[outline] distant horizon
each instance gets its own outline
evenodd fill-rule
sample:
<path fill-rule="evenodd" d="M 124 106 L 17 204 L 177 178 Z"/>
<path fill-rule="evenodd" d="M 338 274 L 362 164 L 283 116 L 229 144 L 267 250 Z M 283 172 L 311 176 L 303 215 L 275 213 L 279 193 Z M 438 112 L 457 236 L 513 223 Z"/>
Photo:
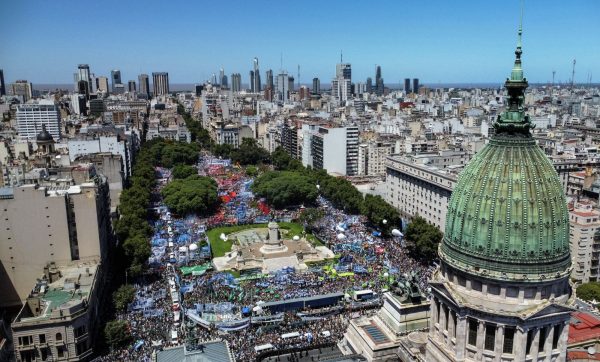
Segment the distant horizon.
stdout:
<path fill-rule="evenodd" d="M 419 86 L 423 88 L 437 89 L 444 88 L 460 88 L 467 89 L 476 88 L 485 89 L 504 88 L 504 82 L 482 82 L 480 83 L 465 82 L 461 83 L 420 83 Z M 32 82 L 33 90 L 38 91 L 67 90 L 74 91 L 74 84 L 64 83 L 50 84 L 41 83 L 37 84 Z M 169 83 L 170 92 L 195 91 L 194 86 L 203 84 L 201 83 Z M 394 90 L 403 90 L 404 83 L 392 83 L 390 84 L 385 84 L 385 87 Z M 579 84 L 575 83 L 575 87 L 599 87 L 600 83 L 596 83 L 592 82 L 591 84 Z M 541 87 L 551 85 L 548 83 L 529 83 L 529 87 Z M 321 83 L 321 90 L 330 90 L 330 83 Z M 570 83 L 555 83 L 554 86 L 557 87 L 570 86 Z M 312 90 L 312 82 L 310 83 L 301 83 L 300 86 L 306 86 Z M 242 84 L 243 90 L 251 87 L 247 84 Z M 152 82 L 149 87 L 152 88 Z M 412 86 L 412 78 L 411 80 L 411 88 Z M 295 85 L 297 91 L 297 83 Z"/>
<path fill-rule="evenodd" d="M 261 78 L 269 68 L 276 73 L 283 69 L 296 78 L 300 67 L 300 80 L 308 84 L 315 76 L 328 83 L 335 75 L 336 64 L 342 61 L 352 64 L 352 79 L 364 81 L 369 77 L 375 80 L 375 65 L 381 65 L 383 81 L 395 83 L 409 77 L 430 80 L 429 84 L 500 83 L 509 75 L 514 61 L 521 0 L 514 0 L 492 3 L 470 0 L 451 2 L 442 0 L 358 2 L 349 4 L 333 1 L 282 2 L 225 0 L 217 2 L 159 1 L 119 1 L 87 2 L 72 0 L 57 1 L 0 1 L 2 44 L 0 62 L 7 84 L 22 78 L 40 84 L 59 84 L 70 82 L 80 63 L 89 64 L 91 73 L 109 77 L 111 69 L 120 69 L 124 83 L 142 73 L 150 74 L 154 71 L 167 71 L 173 84 L 187 83 L 190 78 L 202 83 L 223 68 L 228 77 L 233 73 L 241 73 L 243 82 L 248 82 L 254 56 L 258 58 Z M 600 32 L 600 1 L 574 0 L 566 4 L 559 0 L 525 1 L 523 20 L 523 69 L 531 83 L 544 83 L 555 82 L 571 83 L 573 62 L 576 58 L 575 83 L 586 84 L 594 74 L 600 80 L 600 42 L 594 40 Z"/>

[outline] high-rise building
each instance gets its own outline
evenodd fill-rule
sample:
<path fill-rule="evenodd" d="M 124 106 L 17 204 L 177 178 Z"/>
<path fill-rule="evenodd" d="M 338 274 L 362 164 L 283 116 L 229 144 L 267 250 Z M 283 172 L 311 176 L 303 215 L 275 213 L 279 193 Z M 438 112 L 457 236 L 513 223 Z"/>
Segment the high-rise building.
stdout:
<path fill-rule="evenodd" d="M 136 92 L 136 84 L 135 80 L 129 80 L 128 83 L 128 92 L 132 93 Z"/>
<path fill-rule="evenodd" d="M 223 68 L 220 68 L 219 77 L 219 84 L 221 87 L 222 88 L 227 88 L 227 81 L 224 70 Z"/>
<path fill-rule="evenodd" d="M 108 79 L 109 78 L 101 76 L 96 78 L 96 87 L 98 91 L 107 94 L 109 90 L 109 86 Z"/>
<path fill-rule="evenodd" d="M 410 83 L 410 78 L 405 78 L 404 81 L 404 90 L 405 94 L 409 94 L 411 92 Z"/>
<path fill-rule="evenodd" d="M 366 81 L 366 92 L 369 93 L 369 94 L 373 92 L 373 89 L 372 78 L 368 77 Z"/>
<path fill-rule="evenodd" d="M 252 70 L 251 69 L 249 73 L 250 83 L 250 92 L 254 92 L 254 71 Z"/>
<path fill-rule="evenodd" d="M 26 80 L 17 80 L 16 82 L 11 84 L 11 91 L 12 95 L 22 97 L 23 101 L 23 102 L 27 102 L 29 100 L 33 97 L 32 86 L 32 84 Z"/>
<path fill-rule="evenodd" d="M 250 80 L 251 92 L 256 93 L 260 93 L 261 89 L 261 81 L 259 67 L 258 59 L 256 56 L 253 60 L 253 71 L 250 72 L 251 76 Z"/>
<path fill-rule="evenodd" d="M 290 83 L 288 74 L 285 72 L 281 72 L 277 77 L 277 82 L 275 96 L 276 100 L 281 103 L 286 103 L 289 99 L 289 94 L 290 92 L 289 87 Z"/>
<path fill-rule="evenodd" d="M 221 88 L 226 89 L 228 88 L 228 77 L 226 75 L 222 75 L 224 76 L 221 79 Z"/>
<path fill-rule="evenodd" d="M 210 81 L 212 85 L 216 85 L 215 86 L 219 84 L 218 81 L 217 76 L 214 72 L 211 77 L 211 81 Z"/>
<path fill-rule="evenodd" d="M 418 94 L 419 90 L 419 80 L 418 78 L 414 78 L 413 81 L 413 86 L 412 91 L 416 94 Z"/>
<path fill-rule="evenodd" d="M 122 84 L 121 78 L 121 74 L 120 70 L 116 70 L 116 69 L 111 71 L 111 92 L 115 92 L 116 86 L 118 84 Z"/>
<path fill-rule="evenodd" d="M 5 83 L 3 70 L 1 68 L 0 71 L 0 97 L 6 95 L 6 88 Z"/>
<path fill-rule="evenodd" d="M 141 74 L 138 76 L 139 90 L 138 94 L 140 94 L 144 95 L 148 98 L 150 98 L 150 93 L 149 76 L 146 74 Z"/>
<path fill-rule="evenodd" d="M 320 79 L 318 78 L 313 78 L 312 83 L 312 93 L 315 94 L 320 94 L 321 92 L 320 83 Z"/>
<path fill-rule="evenodd" d="M 234 92 L 240 92 L 242 88 L 241 83 L 241 74 L 239 73 L 233 73 L 231 76 L 231 90 Z"/>
<path fill-rule="evenodd" d="M 152 72 L 153 82 L 153 96 L 155 97 L 161 95 L 169 95 L 169 81 L 167 72 Z"/>
<path fill-rule="evenodd" d="M 494 124 L 495 131 L 490 140 L 467 165 L 460 175 L 449 202 L 445 230 L 439 250 L 440 265 L 434 273 L 430 285 L 432 294 L 428 342 L 426 346 L 426 361 L 534 361 L 545 360 L 565 361 L 572 308 L 575 296 L 571 286 L 571 261 L 569 236 L 569 213 L 562 185 L 552 164 L 531 134 L 532 124 L 525 112 L 524 95 L 528 83 L 523 74 L 521 58 L 521 28 L 519 34 L 514 65 L 505 85 L 508 94 L 507 107 Z"/>
<path fill-rule="evenodd" d="M 336 78 L 342 79 L 346 79 L 351 80 L 351 64 L 349 63 L 340 63 L 336 65 Z"/>
<path fill-rule="evenodd" d="M 75 75 L 75 89 L 79 94 L 84 94 L 88 99 L 93 90 L 90 69 L 88 64 L 78 64 L 78 71 Z"/>
<path fill-rule="evenodd" d="M 0 223 L 2 230 L 0 234 L 0 260 L 5 272 L 0 274 L 0 283 L 3 291 L 0 295 L 0 306 L 20 305 L 28 296 L 47 263 L 53 262 L 60 266 L 95 259 L 105 261 L 108 253 L 110 234 L 110 204 L 108 183 L 100 178 L 97 183 L 84 183 L 76 186 L 38 185 L 26 185 L 7 189 L 0 200 L 0 210 L 4 210 Z"/>
<path fill-rule="evenodd" d="M 195 87 L 195 95 L 198 97 L 200 97 L 202 93 L 203 87 L 204 89 L 203 85 L 199 84 L 196 84 Z"/>
<path fill-rule="evenodd" d="M 304 165 L 308 165 L 316 169 L 325 169 L 328 173 L 349 176 L 354 176 L 358 174 L 358 149 L 359 131 L 357 126 L 337 127 L 330 127 L 316 126 L 306 124 L 302 126 L 303 142 L 302 161 Z"/>
<path fill-rule="evenodd" d="M 295 88 L 295 80 L 293 76 L 289 76 L 288 79 L 289 86 L 288 84 L 289 93 L 290 92 L 294 92 Z"/>
<path fill-rule="evenodd" d="M 274 87 L 274 82 L 273 73 L 272 69 L 268 69 L 266 73 L 266 87 L 271 88 L 273 91 Z"/>
<path fill-rule="evenodd" d="M 375 88 L 375 93 L 380 96 L 384 94 L 384 84 L 381 71 L 381 66 L 377 65 L 376 68 L 376 73 L 375 84 L 376 90 Z"/>
<path fill-rule="evenodd" d="M 44 126 L 48 133 L 52 135 L 53 139 L 56 141 L 60 140 L 61 133 L 60 121 L 61 119 L 59 107 L 52 101 L 42 100 L 38 103 L 32 104 L 30 103 L 19 105 L 16 111 L 17 129 L 19 136 L 22 140 L 35 140 L 37 136 L 42 130 Z"/>
<path fill-rule="evenodd" d="M 309 99 L 310 97 L 310 90 L 307 86 L 303 85 L 299 88 L 298 92 L 299 98 L 300 100 Z"/>
<path fill-rule="evenodd" d="M 345 102 L 351 98 L 352 92 L 351 83 L 350 79 L 334 78 L 331 83 L 331 93 L 333 98 L 340 102 Z"/>

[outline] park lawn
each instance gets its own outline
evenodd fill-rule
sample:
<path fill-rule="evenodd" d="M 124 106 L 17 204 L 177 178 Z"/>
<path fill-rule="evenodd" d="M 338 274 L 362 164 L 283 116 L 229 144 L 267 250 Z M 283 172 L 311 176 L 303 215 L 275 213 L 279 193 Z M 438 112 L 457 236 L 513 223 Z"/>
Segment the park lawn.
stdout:
<path fill-rule="evenodd" d="M 207 236 L 211 246 L 212 257 L 220 257 L 231 251 L 233 242 L 233 240 L 222 241 L 219 237 L 223 232 L 226 235 L 248 229 L 261 228 L 266 228 L 267 224 L 264 223 L 260 224 L 252 224 L 218 227 L 207 231 Z M 290 239 L 295 235 L 302 235 L 303 225 L 296 223 L 282 222 L 279 223 L 280 229 L 289 231 L 285 237 Z M 316 237 L 311 234 L 307 234 L 307 238 L 314 246 L 321 246 L 323 245 Z"/>

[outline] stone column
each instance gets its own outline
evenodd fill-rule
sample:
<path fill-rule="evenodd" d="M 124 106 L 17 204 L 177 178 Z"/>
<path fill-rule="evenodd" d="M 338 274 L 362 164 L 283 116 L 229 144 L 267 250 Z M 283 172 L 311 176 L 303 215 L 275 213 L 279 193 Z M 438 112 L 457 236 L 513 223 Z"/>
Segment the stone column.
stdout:
<path fill-rule="evenodd" d="M 479 361 L 483 360 L 483 356 L 482 353 L 484 348 L 485 332 L 485 324 L 483 321 L 479 321 L 478 324 L 478 331 L 476 345 L 477 350 L 476 357 L 475 359 Z"/>
<path fill-rule="evenodd" d="M 551 327 L 547 327 L 547 335 L 544 347 L 545 357 L 545 361 L 549 362 L 551 361 L 552 351 L 552 345 L 554 333 L 554 326 L 549 326 Z"/>
<path fill-rule="evenodd" d="M 562 325 L 562 329 L 558 344 L 558 349 L 561 353 L 560 354 L 556 360 L 558 362 L 566 361 L 566 354 L 568 339 L 569 322 L 565 321 Z M 557 325 L 555 328 L 558 327 Z"/>
<path fill-rule="evenodd" d="M 515 331 L 513 347 L 514 354 L 515 356 L 514 361 L 525 361 L 526 355 L 527 330 L 523 330 L 521 327 L 517 327 Z"/>
<path fill-rule="evenodd" d="M 435 339 L 435 335 L 437 319 L 438 310 L 437 309 L 436 299 L 433 297 L 431 301 L 431 316 L 430 320 L 431 320 L 429 333 L 431 337 Z"/>
<path fill-rule="evenodd" d="M 453 314 L 452 310 L 449 309 L 448 314 L 447 339 L 447 344 L 451 350 L 452 348 L 453 350 L 452 337 L 454 336 L 455 332 L 455 328 L 456 328 L 454 324 Z"/>
<path fill-rule="evenodd" d="M 533 338 L 530 350 L 530 355 L 534 361 L 537 361 L 539 350 L 538 346 L 539 348 L 540 329 L 536 327 L 536 328 L 533 329 Z"/>
<path fill-rule="evenodd" d="M 496 329 L 495 338 L 495 361 L 500 362 L 501 360 L 501 356 L 503 352 L 504 332 L 505 325 L 498 325 Z"/>
<path fill-rule="evenodd" d="M 440 341 L 445 344 L 445 339 L 444 332 L 446 329 L 446 312 L 443 304 L 440 303 L 439 312 L 440 312 L 439 321 L 439 331 Z"/>
<path fill-rule="evenodd" d="M 462 317 L 457 315 L 456 337 L 455 354 L 457 361 L 464 361 L 465 357 L 465 352 L 467 336 L 467 329 L 468 331 L 467 322 L 467 318 L 463 316 Z"/>

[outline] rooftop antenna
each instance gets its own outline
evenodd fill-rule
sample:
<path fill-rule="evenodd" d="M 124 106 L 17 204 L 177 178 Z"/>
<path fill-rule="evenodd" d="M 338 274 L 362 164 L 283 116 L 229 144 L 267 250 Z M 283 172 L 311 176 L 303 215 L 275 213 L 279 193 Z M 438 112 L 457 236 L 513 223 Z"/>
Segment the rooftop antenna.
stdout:
<path fill-rule="evenodd" d="M 343 52 L 344 51 L 340 50 L 340 63 L 343 63 Z"/>
<path fill-rule="evenodd" d="M 283 54 L 281 51 L 280 56 L 280 72 L 283 72 Z"/>
<path fill-rule="evenodd" d="M 575 67 L 576 63 L 576 59 L 573 59 L 572 73 L 571 84 L 571 88 L 575 87 L 574 86 Z"/>

